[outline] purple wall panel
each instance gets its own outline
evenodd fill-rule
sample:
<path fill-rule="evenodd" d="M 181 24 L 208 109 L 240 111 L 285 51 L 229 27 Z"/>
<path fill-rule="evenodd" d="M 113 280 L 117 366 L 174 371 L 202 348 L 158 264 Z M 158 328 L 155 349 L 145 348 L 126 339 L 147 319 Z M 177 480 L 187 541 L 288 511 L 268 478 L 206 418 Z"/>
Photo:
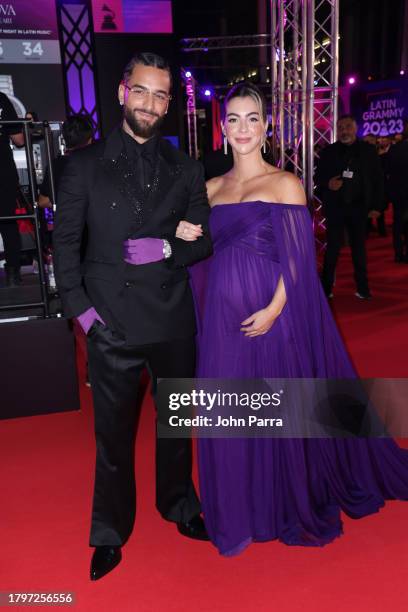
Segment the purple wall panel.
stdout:
<path fill-rule="evenodd" d="M 96 86 L 94 74 L 94 62 L 92 50 L 92 35 L 91 29 L 92 25 L 90 3 L 86 0 L 78 2 L 58 0 L 58 6 L 60 19 L 62 54 L 65 73 L 68 107 L 68 115 L 81 113 L 87 115 L 92 119 L 97 137 L 99 133 L 99 121 L 96 100 Z"/>

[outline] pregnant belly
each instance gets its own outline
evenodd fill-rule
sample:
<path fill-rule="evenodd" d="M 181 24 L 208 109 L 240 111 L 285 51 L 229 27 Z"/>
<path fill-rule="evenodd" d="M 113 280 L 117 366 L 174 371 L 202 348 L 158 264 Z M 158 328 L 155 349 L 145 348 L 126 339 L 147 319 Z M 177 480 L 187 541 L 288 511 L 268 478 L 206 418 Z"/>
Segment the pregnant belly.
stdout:
<path fill-rule="evenodd" d="M 207 315 L 211 318 L 213 323 L 216 319 L 221 327 L 220 331 L 231 333 L 239 331 L 242 321 L 257 311 L 268 306 L 274 295 L 281 272 L 279 263 L 235 249 L 222 252 L 214 257 L 208 286 Z"/>

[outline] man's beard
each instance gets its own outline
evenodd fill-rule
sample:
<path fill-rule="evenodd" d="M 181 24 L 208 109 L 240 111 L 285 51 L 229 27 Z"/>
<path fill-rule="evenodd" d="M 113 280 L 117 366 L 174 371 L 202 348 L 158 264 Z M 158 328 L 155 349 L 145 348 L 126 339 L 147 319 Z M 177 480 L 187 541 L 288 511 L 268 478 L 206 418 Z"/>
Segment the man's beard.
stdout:
<path fill-rule="evenodd" d="M 164 119 L 164 116 L 160 116 L 154 113 L 149 113 L 153 116 L 156 117 L 156 121 L 150 124 L 142 120 L 138 119 L 133 111 L 129 107 L 125 106 L 124 111 L 124 118 L 134 135 L 144 138 L 148 139 L 155 135 L 157 132 Z M 144 112 L 149 112 L 142 109 L 138 109 Z"/>

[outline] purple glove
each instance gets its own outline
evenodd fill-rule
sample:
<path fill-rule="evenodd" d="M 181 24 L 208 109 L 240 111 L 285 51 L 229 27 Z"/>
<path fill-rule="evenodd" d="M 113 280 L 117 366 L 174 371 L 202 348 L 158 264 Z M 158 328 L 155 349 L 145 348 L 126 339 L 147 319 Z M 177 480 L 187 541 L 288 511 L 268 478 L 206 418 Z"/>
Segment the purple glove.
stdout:
<path fill-rule="evenodd" d="M 152 238 L 142 238 L 138 239 L 129 239 L 124 242 L 124 258 L 127 263 L 137 265 L 159 261 L 164 259 L 163 248 L 164 244 L 162 239 Z"/>
<path fill-rule="evenodd" d="M 95 320 L 100 321 L 104 326 L 105 323 L 92 306 L 83 313 L 77 317 L 78 322 L 86 335 L 87 335 L 91 327 Z"/>

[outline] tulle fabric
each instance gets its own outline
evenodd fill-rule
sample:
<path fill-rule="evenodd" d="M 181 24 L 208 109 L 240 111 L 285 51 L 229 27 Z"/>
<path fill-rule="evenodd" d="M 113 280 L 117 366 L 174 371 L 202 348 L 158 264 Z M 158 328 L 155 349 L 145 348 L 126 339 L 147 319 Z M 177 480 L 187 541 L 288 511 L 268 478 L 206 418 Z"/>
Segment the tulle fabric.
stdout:
<path fill-rule="evenodd" d="M 197 375 L 201 378 L 355 378 L 356 374 L 335 324 L 317 276 L 313 232 L 309 212 L 304 206 L 258 202 L 216 205 L 211 212 L 210 226 L 214 244 L 214 256 L 190 270 L 199 322 L 199 362 Z M 236 555 L 252 542 L 278 539 L 289 545 L 322 546 L 342 534 L 341 510 L 355 518 L 375 512 L 383 505 L 385 499 L 408 499 L 408 453 L 388 439 L 200 439 L 198 444 L 200 487 L 203 512 L 209 535 L 221 554 Z M 281 314 L 267 334 L 254 338 L 246 338 L 240 330 L 242 320 L 269 303 L 282 275 L 288 300 Z"/>

